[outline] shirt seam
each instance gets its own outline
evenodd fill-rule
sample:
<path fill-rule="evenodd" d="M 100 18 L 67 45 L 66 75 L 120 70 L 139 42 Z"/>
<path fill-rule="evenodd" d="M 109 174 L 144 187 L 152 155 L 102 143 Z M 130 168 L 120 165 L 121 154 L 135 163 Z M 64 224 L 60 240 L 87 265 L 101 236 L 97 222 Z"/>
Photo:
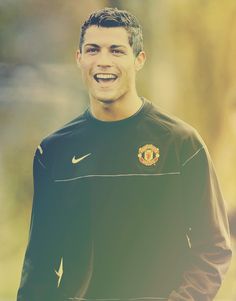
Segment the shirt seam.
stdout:
<path fill-rule="evenodd" d="M 192 155 L 187 159 L 183 162 L 185 163 L 182 163 L 182 167 L 183 167 L 193 159 L 204 147 L 203 146 L 200 148 Z"/>
<path fill-rule="evenodd" d="M 148 297 L 126 298 L 87 298 L 75 297 L 71 297 L 67 299 L 70 300 L 90 301 L 88 300 L 92 301 L 94 300 L 97 301 L 128 301 L 145 300 L 167 300 L 167 297 Z"/>
<path fill-rule="evenodd" d="M 139 176 L 156 176 L 173 175 L 178 175 L 180 174 L 179 170 L 178 172 L 161 173 L 149 174 L 150 173 L 144 174 L 138 174 L 140 173 L 134 174 L 93 174 L 80 176 L 72 178 L 64 179 L 54 179 L 54 182 L 67 182 L 77 180 L 83 178 L 101 177 L 118 177 Z"/>
<path fill-rule="evenodd" d="M 47 168 L 38 157 L 37 159 L 41 166 L 45 169 L 47 169 Z"/>

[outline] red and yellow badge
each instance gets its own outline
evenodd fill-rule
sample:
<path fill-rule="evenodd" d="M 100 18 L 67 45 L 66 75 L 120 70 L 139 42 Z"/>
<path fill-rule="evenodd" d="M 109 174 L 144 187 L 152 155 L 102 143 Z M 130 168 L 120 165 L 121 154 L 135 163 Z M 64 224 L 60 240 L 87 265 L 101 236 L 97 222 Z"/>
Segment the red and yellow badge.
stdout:
<path fill-rule="evenodd" d="M 160 153 L 158 148 L 151 144 L 147 144 L 139 148 L 138 153 L 138 157 L 140 162 L 146 166 L 148 166 L 155 165 L 156 163 L 159 159 Z"/>

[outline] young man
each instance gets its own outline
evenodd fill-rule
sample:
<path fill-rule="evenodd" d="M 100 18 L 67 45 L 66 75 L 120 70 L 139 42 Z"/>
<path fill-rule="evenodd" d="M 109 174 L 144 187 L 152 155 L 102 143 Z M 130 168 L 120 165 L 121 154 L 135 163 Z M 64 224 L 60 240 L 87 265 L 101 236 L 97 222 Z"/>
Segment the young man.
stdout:
<path fill-rule="evenodd" d="M 90 106 L 82 115 L 42 141 L 35 154 L 34 163 L 34 196 L 29 240 L 23 268 L 21 284 L 18 293 L 18 301 L 59 301 L 88 299 L 93 300 L 131 300 L 208 301 L 213 299 L 221 284 L 222 279 L 229 265 L 231 254 L 227 218 L 222 197 L 211 161 L 205 145 L 195 130 L 185 123 L 161 112 L 149 101 L 137 95 L 135 80 L 136 72 L 143 67 L 146 58 L 143 49 L 141 28 L 136 18 L 127 12 L 111 8 L 106 8 L 92 14 L 82 27 L 80 45 L 77 55 L 77 61 L 90 96 Z"/>

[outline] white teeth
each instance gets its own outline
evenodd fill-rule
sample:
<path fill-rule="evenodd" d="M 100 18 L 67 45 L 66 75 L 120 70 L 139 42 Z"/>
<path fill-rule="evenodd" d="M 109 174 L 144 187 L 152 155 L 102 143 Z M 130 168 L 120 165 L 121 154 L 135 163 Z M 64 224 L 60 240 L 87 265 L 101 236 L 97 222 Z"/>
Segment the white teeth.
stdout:
<path fill-rule="evenodd" d="M 97 74 L 94 76 L 98 79 L 115 79 L 118 77 L 116 75 L 112 74 Z"/>

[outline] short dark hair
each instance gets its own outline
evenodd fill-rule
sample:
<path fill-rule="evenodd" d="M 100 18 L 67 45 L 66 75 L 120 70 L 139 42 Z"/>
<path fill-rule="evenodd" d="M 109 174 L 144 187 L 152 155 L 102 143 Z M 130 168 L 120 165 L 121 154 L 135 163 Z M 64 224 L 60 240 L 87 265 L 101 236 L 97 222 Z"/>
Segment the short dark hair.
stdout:
<path fill-rule="evenodd" d="M 79 48 L 82 52 L 82 46 L 84 42 L 84 38 L 86 31 L 90 26 L 94 25 L 100 27 L 124 27 L 128 33 L 128 37 L 129 43 L 133 50 L 134 55 L 137 56 L 143 49 L 143 41 L 142 28 L 138 20 L 135 16 L 128 12 L 124 10 L 120 10 L 116 8 L 105 7 L 103 9 L 93 12 L 85 21 L 81 28 L 80 37 Z"/>

